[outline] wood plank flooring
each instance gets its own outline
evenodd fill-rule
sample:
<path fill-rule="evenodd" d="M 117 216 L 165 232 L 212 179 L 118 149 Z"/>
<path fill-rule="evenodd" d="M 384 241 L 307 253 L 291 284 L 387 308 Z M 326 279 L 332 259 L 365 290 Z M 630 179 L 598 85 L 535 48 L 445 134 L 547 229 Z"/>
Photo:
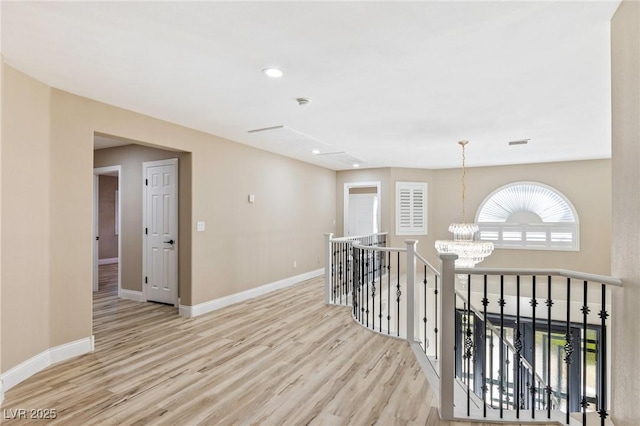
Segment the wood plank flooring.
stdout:
<path fill-rule="evenodd" d="M 432 425 L 449 423 L 439 421 L 436 408 L 431 406 L 431 391 L 407 342 L 377 335 L 364 329 L 352 320 L 349 308 L 324 305 L 323 300 L 323 279 L 316 279 L 192 319 L 179 318 L 174 307 L 118 299 L 115 282 L 117 264 L 100 267 L 100 290 L 94 294 L 94 321 L 95 351 L 48 368 L 5 393 L 2 425 L 24 424 L 95 425 L 239 425 L 250 424 L 273 425 Z M 15 409 L 56 409 L 58 418 L 52 420 L 11 420 L 5 415 Z"/>

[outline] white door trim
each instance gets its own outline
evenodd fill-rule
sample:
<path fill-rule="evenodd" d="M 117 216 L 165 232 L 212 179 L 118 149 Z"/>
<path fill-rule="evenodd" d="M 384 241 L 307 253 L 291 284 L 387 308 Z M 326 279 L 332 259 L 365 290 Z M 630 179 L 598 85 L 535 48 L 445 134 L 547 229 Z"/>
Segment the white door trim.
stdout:
<path fill-rule="evenodd" d="M 367 182 L 350 182 L 344 184 L 343 197 L 343 236 L 347 236 L 348 232 L 347 231 L 349 216 L 349 188 L 372 187 L 376 187 L 377 189 L 378 202 L 377 221 L 378 232 L 382 231 L 381 230 L 381 206 L 382 202 L 381 189 L 381 181 L 371 181 Z"/>
<path fill-rule="evenodd" d="M 118 211 L 116 220 L 118 221 L 117 225 L 119 230 L 121 230 L 122 206 L 121 200 L 122 194 L 122 165 L 110 166 L 94 168 L 94 210 L 93 223 L 94 229 L 93 240 L 93 265 L 94 277 L 92 281 L 93 292 L 98 290 L 98 254 L 95 250 L 97 246 L 95 238 L 98 234 L 98 202 L 99 198 L 98 179 L 98 175 L 117 173 L 118 179 L 118 199 L 117 201 Z M 121 294 L 122 270 L 121 258 L 122 260 L 121 232 L 118 232 L 118 275 L 117 279 L 118 293 L 119 298 Z"/>
<path fill-rule="evenodd" d="M 147 292 L 147 285 L 145 285 L 145 278 L 147 275 L 147 237 L 146 239 L 144 229 L 149 227 L 147 223 L 147 187 L 145 184 L 145 180 L 147 176 L 147 168 L 158 166 L 175 165 L 176 167 L 176 188 L 177 194 L 176 201 L 177 205 L 176 206 L 179 218 L 179 176 L 178 158 L 169 159 L 152 161 L 147 161 L 142 163 L 142 181 L 143 195 L 142 228 L 143 249 L 142 258 L 143 267 L 141 281 L 143 290 L 142 293 L 143 301 L 148 301 Z M 179 219 L 175 231 L 175 241 L 176 239 L 175 249 L 179 251 Z M 176 298 L 173 304 L 177 307 L 179 304 L 179 282 L 176 282 Z M 179 255 L 176 256 L 179 260 Z M 178 268 L 178 275 L 179 273 L 179 266 Z"/>

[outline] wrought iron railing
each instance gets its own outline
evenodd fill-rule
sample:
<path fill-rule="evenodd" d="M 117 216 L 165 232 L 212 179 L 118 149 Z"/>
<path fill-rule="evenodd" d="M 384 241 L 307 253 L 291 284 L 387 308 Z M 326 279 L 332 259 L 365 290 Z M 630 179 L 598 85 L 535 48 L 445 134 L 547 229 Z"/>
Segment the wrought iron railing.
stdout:
<path fill-rule="evenodd" d="M 499 418 L 560 420 L 569 424 L 572 414 L 579 414 L 584 425 L 590 413 L 595 413 L 603 426 L 608 415 L 609 374 L 607 329 L 612 313 L 607 301 L 611 299 L 611 292 L 622 285 L 620 280 L 609 277 L 563 270 L 473 268 L 454 271 L 461 277 L 460 290 L 454 295 L 456 316 L 455 371 L 463 371 L 468 397 L 472 392 L 486 402 L 481 417 L 488 418 L 487 409 L 497 409 Z M 475 417 L 481 413 L 471 413 L 474 404 L 467 402 L 466 416 Z M 497 345 L 491 346 L 491 338 L 497 338 Z"/>
<path fill-rule="evenodd" d="M 473 392 L 484 402 L 483 415 L 484 417 L 488 408 L 503 410 L 517 410 L 529 408 L 532 404 L 536 410 L 552 409 L 557 410 L 561 405 L 558 398 L 562 396 L 557 391 L 547 395 L 548 383 L 522 354 L 523 348 L 521 337 L 516 333 L 505 333 L 504 316 L 498 318 L 499 325 L 492 324 L 485 309 L 478 309 L 469 303 L 470 295 L 456 290 L 456 375 L 466 387 L 468 408 L 471 407 L 470 399 Z"/>
<path fill-rule="evenodd" d="M 440 417 L 446 420 L 462 419 L 494 419 L 532 421 L 559 421 L 569 423 L 572 416 L 579 415 L 585 425 L 587 418 L 596 415 L 603 426 L 608 414 L 609 344 L 607 330 L 612 313 L 609 305 L 610 293 L 622 285 L 619 279 L 564 270 L 520 269 L 454 269 L 455 255 L 441 255 L 441 269 L 437 270 L 416 252 L 416 241 L 408 240 L 405 248 L 386 248 L 386 236 L 367 239 L 367 245 L 355 239 L 334 239 L 328 234 L 326 241 L 326 302 L 351 306 L 354 319 L 372 331 L 409 340 L 420 351 L 436 372 Z"/>
<path fill-rule="evenodd" d="M 359 237 L 334 238 L 327 233 L 326 240 L 327 265 L 326 270 L 330 272 L 325 275 L 327 303 L 351 305 L 354 318 L 365 327 L 377 332 L 403 338 L 408 338 L 407 330 L 411 331 L 409 340 L 419 342 L 424 353 L 436 360 L 438 356 L 438 296 L 439 272 L 415 251 L 416 241 L 408 240 L 406 248 L 386 248 L 386 234 L 374 234 L 365 238 Z M 418 270 L 422 272 L 419 278 L 414 274 L 407 274 L 408 271 Z"/>
<path fill-rule="evenodd" d="M 420 346 L 430 362 L 433 361 L 432 366 L 436 369 L 439 356 L 439 323 L 440 319 L 439 304 L 439 288 L 441 279 L 440 272 L 415 250 L 415 244 L 409 241 L 409 251 L 413 245 L 415 256 L 416 266 L 415 270 L 416 290 L 416 310 L 415 315 L 418 326 L 414 334 L 415 340 L 419 341 Z"/>
<path fill-rule="evenodd" d="M 351 245 L 358 240 L 363 245 L 373 247 L 385 247 L 386 243 L 387 233 L 375 233 L 364 235 L 333 238 L 333 234 L 325 234 L 325 303 L 329 303 L 343 305 L 351 305 L 351 298 L 353 291 L 353 275 L 354 263 Z M 380 266 L 382 259 L 377 259 L 377 265 Z"/>

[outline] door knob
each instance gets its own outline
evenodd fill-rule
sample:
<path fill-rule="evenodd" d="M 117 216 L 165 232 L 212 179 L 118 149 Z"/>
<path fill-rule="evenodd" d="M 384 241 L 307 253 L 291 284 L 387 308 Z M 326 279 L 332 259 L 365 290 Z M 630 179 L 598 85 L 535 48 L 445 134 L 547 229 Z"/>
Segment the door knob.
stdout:
<path fill-rule="evenodd" d="M 173 245 L 175 243 L 173 239 L 172 239 L 168 241 L 164 241 L 165 244 L 169 244 Z"/>

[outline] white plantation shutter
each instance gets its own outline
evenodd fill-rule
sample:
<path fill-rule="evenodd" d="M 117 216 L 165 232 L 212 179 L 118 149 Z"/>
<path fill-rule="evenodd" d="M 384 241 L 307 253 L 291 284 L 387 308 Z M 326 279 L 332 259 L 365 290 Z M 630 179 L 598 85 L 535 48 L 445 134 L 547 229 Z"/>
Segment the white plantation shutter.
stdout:
<path fill-rule="evenodd" d="M 577 212 L 568 198 L 556 189 L 541 183 L 533 182 L 515 182 L 497 189 L 488 196 L 481 204 L 476 215 L 476 220 L 480 229 L 480 239 L 486 241 L 492 241 L 496 248 L 550 250 L 579 251 L 579 222 Z"/>
<path fill-rule="evenodd" d="M 423 182 L 396 182 L 396 235 L 427 235 L 427 183 Z"/>

